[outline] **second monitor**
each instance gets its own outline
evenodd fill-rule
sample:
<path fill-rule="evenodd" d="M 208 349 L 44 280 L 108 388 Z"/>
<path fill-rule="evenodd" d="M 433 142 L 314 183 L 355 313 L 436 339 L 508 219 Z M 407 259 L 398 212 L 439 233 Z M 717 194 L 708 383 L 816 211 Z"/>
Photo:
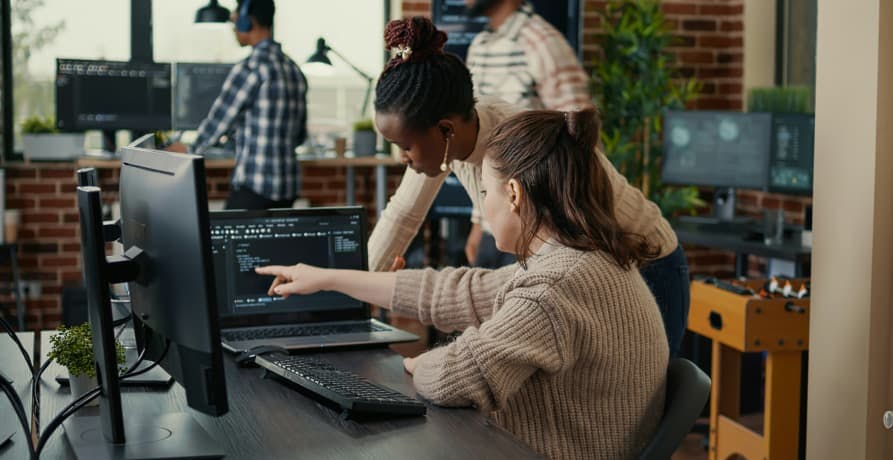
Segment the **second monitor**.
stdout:
<path fill-rule="evenodd" d="M 198 129 L 202 121 L 207 117 L 214 102 L 221 92 L 223 86 L 233 66 L 232 64 L 209 63 L 174 63 L 174 81 L 172 95 L 172 126 L 174 130 L 194 130 Z"/>

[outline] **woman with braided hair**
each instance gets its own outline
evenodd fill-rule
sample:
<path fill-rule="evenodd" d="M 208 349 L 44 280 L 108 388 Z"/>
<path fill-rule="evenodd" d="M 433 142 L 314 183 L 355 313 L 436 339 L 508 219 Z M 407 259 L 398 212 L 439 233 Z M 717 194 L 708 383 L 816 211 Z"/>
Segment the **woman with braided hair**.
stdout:
<path fill-rule="evenodd" d="M 481 167 L 486 143 L 498 123 L 524 110 L 494 98 L 482 97 L 475 102 L 471 74 L 458 57 L 442 51 L 448 35 L 436 29 L 429 19 L 416 17 L 389 22 L 385 34 L 386 45 L 394 54 L 379 78 L 376 88 L 376 126 L 385 138 L 400 148 L 404 162 L 408 167 L 399 186 L 374 228 L 369 241 L 369 268 L 375 272 L 402 267 L 402 256 L 420 227 L 449 170 L 453 171 L 468 193 L 473 204 L 472 222 L 480 222 L 481 198 Z M 689 302 L 689 280 L 686 259 L 674 232 L 657 207 L 626 181 L 600 151 L 595 156 L 606 172 L 613 191 L 616 218 L 625 231 L 644 236 L 658 251 L 655 258 L 639 263 L 640 270 L 657 301 L 663 318 L 671 357 L 677 354 L 686 325 Z"/>
<path fill-rule="evenodd" d="M 374 272 L 334 270 L 303 265 L 259 267 L 257 273 L 275 276 L 268 294 L 285 296 L 331 290 L 391 309 L 397 315 L 414 317 L 445 331 L 463 331 L 456 341 L 403 361 L 420 395 L 441 406 L 474 406 L 540 453 L 554 459 L 600 458 L 609 459 L 634 458 L 650 440 L 663 413 L 668 350 L 657 303 L 636 267 L 655 256 L 657 251 L 643 236 L 624 230 L 615 215 L 614 193 L 605 164 L 592 154 L 599 135 L 594 110 L 581 112 L 529 111 L 514 116 L 497 125 L 482 148 L 487 153 L 482 161 L 482 212 L 491 226 L 498 248 L 517 255 L 519 262 L 499 269 L 455 268 Z"/>

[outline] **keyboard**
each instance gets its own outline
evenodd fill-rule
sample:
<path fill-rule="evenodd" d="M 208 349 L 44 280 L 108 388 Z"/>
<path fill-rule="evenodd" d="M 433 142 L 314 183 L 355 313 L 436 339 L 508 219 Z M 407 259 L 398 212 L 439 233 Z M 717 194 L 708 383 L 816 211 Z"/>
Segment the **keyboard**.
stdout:
<path fill-rule="evenodd" d="M 256 364 L 270 372 L 340 407 L 345 417 L 354 414 L 400 415 L 426 415 L 426 407 L 422 402 L 383 386 L 371 382 L 349 371 L 337 367 L 326 361 L 316 358 L 275 353 L 268 355 L 260 355 L 255 360 Z"/>
<path fill-rule="evenodd" d="M 293 326 L 267 327 L 229 331 L 222 331 L 221 335 L 224 340 L 231 342 L 274 338 L 293 337 L 318 336 L 341 334 L 358 333 L 382 332 L 391 330 L 389 328 L 369 322 L 363 323 L 349 324 L 326 326 L 322 325 L 306 326 Z"/>

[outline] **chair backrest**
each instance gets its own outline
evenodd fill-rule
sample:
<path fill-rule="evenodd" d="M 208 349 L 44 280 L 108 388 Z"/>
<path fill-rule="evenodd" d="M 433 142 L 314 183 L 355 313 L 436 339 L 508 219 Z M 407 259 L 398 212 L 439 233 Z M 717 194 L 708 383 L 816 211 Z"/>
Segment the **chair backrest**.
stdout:
<path fill-rule="evenodd" d="M 675 358 L 669 363 L 664 414 L 660 423 L 651 440 L 640 455 L 640 459 L 669 459 L 688 433 L 701 413 L 710 395 L 711 381 L 709 377 L 693 363 L 683 358 Z"/>

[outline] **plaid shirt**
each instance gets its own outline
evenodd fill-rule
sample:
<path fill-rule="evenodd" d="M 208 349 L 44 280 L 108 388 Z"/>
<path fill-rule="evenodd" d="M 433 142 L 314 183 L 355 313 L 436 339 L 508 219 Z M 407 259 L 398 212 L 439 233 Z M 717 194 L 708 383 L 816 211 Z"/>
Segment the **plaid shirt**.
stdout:
<path fill-rule="evenodd" d="M 515 105 L 530 109 L 578 110 L 593 106 L 588 89 L 588 79 L 579 61 L 563 35 L 540 16 L 535 14 L 531 5 L 525 2 L 497 30 L 487 29 L 476 36 L 469 48 L 467 62 L 478 96 L 495 96 Z"/>
<path fill-rule="evenodd" d="M 236 164 L 230 181 L 234 189 L 247 188 L 271 200 L 283 200 L 298 197 L 299 168 L 294 149 L 306 139 L 306 80 L 297 65 L 282 52 L 280 44 L 269 39 L 256 45 L 248 57 L 233 67 L 209 113 L 198 129 L 198 135 L 192 147 L 193 152 L 200 154 L 225 134 L 236 128 Z"/>

